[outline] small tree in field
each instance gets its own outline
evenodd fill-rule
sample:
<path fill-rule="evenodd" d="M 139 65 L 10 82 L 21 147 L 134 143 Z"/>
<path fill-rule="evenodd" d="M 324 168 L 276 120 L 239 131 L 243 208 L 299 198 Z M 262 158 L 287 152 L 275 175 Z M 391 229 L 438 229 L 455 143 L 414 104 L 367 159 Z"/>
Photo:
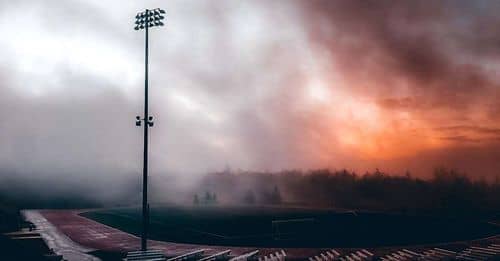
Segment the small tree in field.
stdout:
<path fill-rule="evenodd" d="M 212 198 L 211 194 L 207 191 L 205 194 L 205 201 L 204 199 L 205 204 L 209 204 L 210 203 Z"/>
<path fill-rule="evenodd" d="M 272 201 L 269 203 L 274 204 L 281 204 L 282 200 L 280 192 L 278 187 L 275 184 L 270 200 Z"/>
<path fill-rule="evenodd" d="M 217 196 L 215 192 L 214 192 L 211 199 L 211 203 L 216 204 L 217 202 Z"/>
<path fill-rule="evenodd" d="M 248 190 L 245 195 L 243 199 L 243 201 L 245 204 L 249 204 L 252 205 L 256 203 L 255 195 L 253 191 L 254 190 Z"/>

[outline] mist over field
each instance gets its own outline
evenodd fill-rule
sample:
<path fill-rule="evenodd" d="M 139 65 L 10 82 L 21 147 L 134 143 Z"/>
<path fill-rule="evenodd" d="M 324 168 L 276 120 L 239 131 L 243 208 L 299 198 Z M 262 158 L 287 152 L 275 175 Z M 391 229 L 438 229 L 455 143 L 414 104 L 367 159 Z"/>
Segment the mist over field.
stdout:
<path fill-rule="evenodd" d="M 431 178 L 436 167 L 460 170 L 475 180 L 494 182 L 500 173 L 500 91 L 498 73 L 498 37 L 494 29 L 499 23 L 500 4 L 492 1 L 435 1 L 431 2 L 386 1 L 147 1 L 124 3 L 120 1 L 0 1 L 0 131 L 0 191 L 25 194 L 32 197 L 53 195 L 111 202 L 120 199 L 133 201 L 139 197 L 142 166 L 142 128 L 134 127 L 134 118 L 143 111 L 143 34 L 133 30 L 134 16 L 145 7 L 166 9 L 166 27 L 151 29 L 150 105 L 155 124 L 150 133 L 150 178 L 167 197 L 181 190 L 187 198 L 206 173 L 220 171 L 227 167 L 244 171 L 278 172 L 282 170 L 341 169 L 362 173 L 379 169 L 389 174 L 404 175 L 408 170 L 414 177 Z"/>

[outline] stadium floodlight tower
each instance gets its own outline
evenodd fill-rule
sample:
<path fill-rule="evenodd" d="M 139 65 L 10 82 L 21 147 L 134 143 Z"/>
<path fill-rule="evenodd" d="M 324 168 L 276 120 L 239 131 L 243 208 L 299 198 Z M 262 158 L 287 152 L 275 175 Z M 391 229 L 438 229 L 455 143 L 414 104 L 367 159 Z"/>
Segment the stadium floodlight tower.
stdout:
<path fill-rule="evenodd" d="M 145 29 L 145 92 L 144 119 L 137 115 L 136 120 L 136 126 L 141 126 L 144 120 L 144 140 L 143 163 L 143 184 L 142 215 L 142 224 L 141 247 L 142 252 L 147 250 L 147 239 L 149 224 L 148 186 L 148 128 L 153 126 L 153 117 L 149 116 L 148 109 L 148 36 L 149 28 L 157 26 L 164 26 L 163 22 L 165 11 L 159 8 L 150 10 L 150 8 L 137 14 L 135 24 L 135 30 L 140 30 Z"/>

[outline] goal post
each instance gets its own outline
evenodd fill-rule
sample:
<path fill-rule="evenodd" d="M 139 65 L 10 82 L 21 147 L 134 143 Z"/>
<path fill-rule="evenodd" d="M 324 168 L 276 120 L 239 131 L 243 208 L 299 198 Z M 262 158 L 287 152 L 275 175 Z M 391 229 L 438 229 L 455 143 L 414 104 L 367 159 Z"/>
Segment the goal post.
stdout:
<path fill-rule="evenodd" d="M 279 219 L 271 221 L 273 240 L 279 240 L 290 239 L 294 235 L 302 231 L 306 231 L 314 226 L 316 219 L 312 218 L 297 218 L 293 219 Z"/>

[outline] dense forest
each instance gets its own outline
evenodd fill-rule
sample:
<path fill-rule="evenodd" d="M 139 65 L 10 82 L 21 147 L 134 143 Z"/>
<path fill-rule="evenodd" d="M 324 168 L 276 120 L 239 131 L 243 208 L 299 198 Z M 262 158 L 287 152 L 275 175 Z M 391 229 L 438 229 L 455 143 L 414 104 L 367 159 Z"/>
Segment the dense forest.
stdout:
<path fill-rule="evenodd" d="M 360 175 L 346 170 L 336 171 L 325 169 L 306 171 L 282 171 L 277 173 L 257 172 L 234 172 L 229 170 L 208 174 L 200 184 L 199 190 L 210 190 L 216 192 L 221 202 L 241 204 L 287 204 L 309 206 L 334 207 L 339 209 L 381 211 L 391 211 L 410 214 L 430 214 L 454 216 L 497 216 L 500 211 L 500 185 L 498 181 L 494 183 L 488 183 L 484 181 L 473 181 L 464 174 L 453 170 L 439 168 L 434 171 L 432 179 L 425 180 L 413 177 L 409 172 L 403 176 L 397 176 L 389 175 L 378 170 Z"/>

